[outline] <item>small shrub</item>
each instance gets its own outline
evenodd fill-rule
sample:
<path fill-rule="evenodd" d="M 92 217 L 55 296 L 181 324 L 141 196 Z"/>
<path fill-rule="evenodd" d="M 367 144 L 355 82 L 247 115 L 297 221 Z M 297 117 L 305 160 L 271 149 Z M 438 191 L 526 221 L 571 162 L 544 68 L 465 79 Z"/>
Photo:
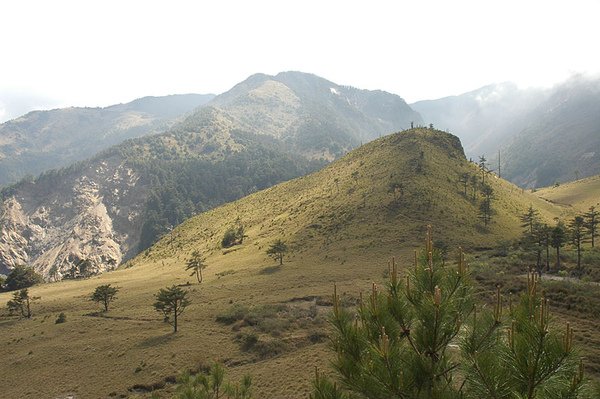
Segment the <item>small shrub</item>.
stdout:
<path fill-rule="evenodd" d="M 221 242 L 221 245 L 223 248 L 227 248 L 232 246 L 236 244 L 237 238 L 235 230 L 233 228 L 229 228 L 225 233 Z"/>
<path fill-rule="evenodd" d="M 254 346 L 258 343 L 259 339 L 257 334 L 252 332 L 250 333 L 239 333 L 237 337 L 237 338 L 240 343 L 241 349 L 244 351 L 248 351 L 254 348 Z"/>
<path fill-rule="evenodd" d="M 59 324 L 64 323 L 67 321 L 67 317 L 64 312 L 61 312 L 58 316 L 56 320 L 55 319 L 55 324 Z"/>
<path fill-rule="evenodd" d="M 219 278 L 227 275 L 231 275 L 236 273 L 236 270 L 232 269 L 230 269 L 214 274 Z"/>
<path fill-rule="evenodd" d="M 254 352 L 258 354 L 261 359 L 265 359 L 276 356 L 282 353 L 287 349 L 287 345 L 283 341 L 279 339 L 275 339 L 267 341 L 261 341 L 257 342 L 254 346 Z"/>
<path fill-rule="evenodd" d="M 311 331 L 308 336 L 309 341 L 314 344 L 322 342 L 326 340 L 327 336 L 323 331 L 315 330 L 316 331 Z"/>
<path fill-rule="evenodd" d="M 146 366 L 146 365 L 145 361 L 140 361 L 140 362 L 134 371 L 134 373 L 138 373 L 142 371 Z"/>
<path fill-rule="evenodd" d="M 505 257 L 509 256 L 511 247 L 511 242 L 507 240 L 501 240 L 500 242 L 499 240 L 497 247 L 492 251 L 491 256 L 498 257 Z"/>
<path fill-rule="evenodd" d="M 257 324 L 256 325 L 259 330 L 265 333 L 268 333 L 275 337 L 281 336 L 283 332 L 289 329 L 292 322 L 286 318 L 281 318 L 275 317 L 271 318 L 269 317 L 256 320 Z"/>
<path fill-rule="evenodd" d="M 565 270 L 560 270 L 558 273 L 559 276 L 562 277 L 566 277 L 568 276 L 568 272 Z"/>
<path fill-rule="evenodd" d="M 248 307 L 239 304 L 235 304 L 225 312 L 221 314 L 217 315 L 216 320 L 218 322 L 228 325 L 235 323 L 236 321 L 243 320 L 249 312 Z"/>

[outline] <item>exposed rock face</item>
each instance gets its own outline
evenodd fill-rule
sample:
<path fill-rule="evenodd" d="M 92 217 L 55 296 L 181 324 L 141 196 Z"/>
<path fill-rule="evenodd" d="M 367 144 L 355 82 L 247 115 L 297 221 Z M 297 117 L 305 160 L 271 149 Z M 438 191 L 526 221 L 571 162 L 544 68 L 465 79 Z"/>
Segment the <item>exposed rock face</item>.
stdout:
<path fill-rule="evenodd" d="M 0 233 L 0 261 L 3 266 L 0 271 L 4 273 L 10 270 L 6 267 L 12 268 L 18 264 L 27 264 L 29 257 L 25 249 L 28 241 L 23 235 L 28 235 L 30 229 L 28 217 L 24 213 L 20 203 L 15 198 L 11 198 L 4 203 L 1 222 L 3 227 Z M 35 229 L 41 229 L 37 224 Z"/>
<path fill-rule="evenodd" d="M 116 158 L 101 161 L 74 179 L 61 179 L 64 183 L 52 188 L 47 197 L 38 195 L 49 189 L 32 183 L 22 187 L 18 194 L 10 197 L 4 201 L 1 220 L 2 230 L 0 234 L 0 273 L 7 273 L 17 264 L 30 264 L 44 276 L 57 279 L 69 274 L 73 266 L 78 267 L 82 261 L 88 261 L 87 273 L 100 273 L 118 266 L 138 243 L 139 217 L 144 202 L 137 201 L 142 196 L 143 185 L 135 185 L 139 178 L 133 170 Z"/>

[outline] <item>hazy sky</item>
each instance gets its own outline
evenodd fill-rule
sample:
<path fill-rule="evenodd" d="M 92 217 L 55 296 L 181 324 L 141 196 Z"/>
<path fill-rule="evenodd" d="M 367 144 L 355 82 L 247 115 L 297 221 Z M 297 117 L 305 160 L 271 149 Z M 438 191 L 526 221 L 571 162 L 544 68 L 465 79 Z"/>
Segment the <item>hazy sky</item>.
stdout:
<path fill-rule="evenodd" d="M 252 74 L 259 72 L 271 74 L 287 70 L 310 72 L 342 84 L 368 89 L 381 89 L 403 96 L 408 102 L 462 93 L 490 83 L 511 80 L 522 86 L 546 86 L 579 72 L 599 73 L 600 0 L 540 1 L 521 0 L 483 1 L 328 0 L 276 1 L 247 0 L 243 1 L 211 0 L 204 1 L 60 0 L 10 0 L 0 2 L 0 122 L 33 109 L 61 106 L 103 106 L 128 101 L 141 96 L 180 93 L 221 93 Z"/>

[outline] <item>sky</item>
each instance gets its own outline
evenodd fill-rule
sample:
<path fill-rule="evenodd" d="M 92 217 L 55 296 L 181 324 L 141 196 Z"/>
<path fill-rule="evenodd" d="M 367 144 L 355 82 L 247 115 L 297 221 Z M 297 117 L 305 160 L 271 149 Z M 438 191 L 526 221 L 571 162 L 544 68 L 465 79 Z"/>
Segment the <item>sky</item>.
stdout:
<path fill-rule="evenodd" d="M 181 93 L 222 93 L 254 73 L 274 74 L 290 70 L 314 73 L 336 83 L 366 89 L 380 89 L 400 95 L 408 102 L 460 94 L 491 83 L 512 81 L 523 87 L 547 87 L 577 73 L 600 74 L 600 55 L 598 51 L 600 0 L 543 1 L 529 0 L 446 1 L 317 0 L 290 1 L 176 0 L 163 1 L 105 0 L 20 0 L 0 2 L 0 123 L 32 110 L 71 106 L 107 106 L 145 96 Z"/>

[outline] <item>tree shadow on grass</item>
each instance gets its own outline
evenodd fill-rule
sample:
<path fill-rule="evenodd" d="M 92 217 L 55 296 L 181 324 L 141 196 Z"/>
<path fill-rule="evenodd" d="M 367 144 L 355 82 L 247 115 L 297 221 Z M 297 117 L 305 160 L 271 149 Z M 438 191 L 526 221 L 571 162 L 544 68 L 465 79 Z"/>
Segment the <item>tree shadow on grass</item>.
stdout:
<path fill-rule="evenodd" d="M 259 274 L 264 275 L 269 275 L 278 272 L 282 270 L 282 266 L 280 265 L 276 265 L 274 266 L 269 266 L 264 268 L 259 271 Z"/>
<path fill-rule="evenodd" d="M 153 347 L 166 344 L 174 341 L 178 339 L 180 335 L 175 333 L 171 332 L 163 335 L 150 337 L 143 340 L 137 345 L 138 347 L 145 348 Z"/>

